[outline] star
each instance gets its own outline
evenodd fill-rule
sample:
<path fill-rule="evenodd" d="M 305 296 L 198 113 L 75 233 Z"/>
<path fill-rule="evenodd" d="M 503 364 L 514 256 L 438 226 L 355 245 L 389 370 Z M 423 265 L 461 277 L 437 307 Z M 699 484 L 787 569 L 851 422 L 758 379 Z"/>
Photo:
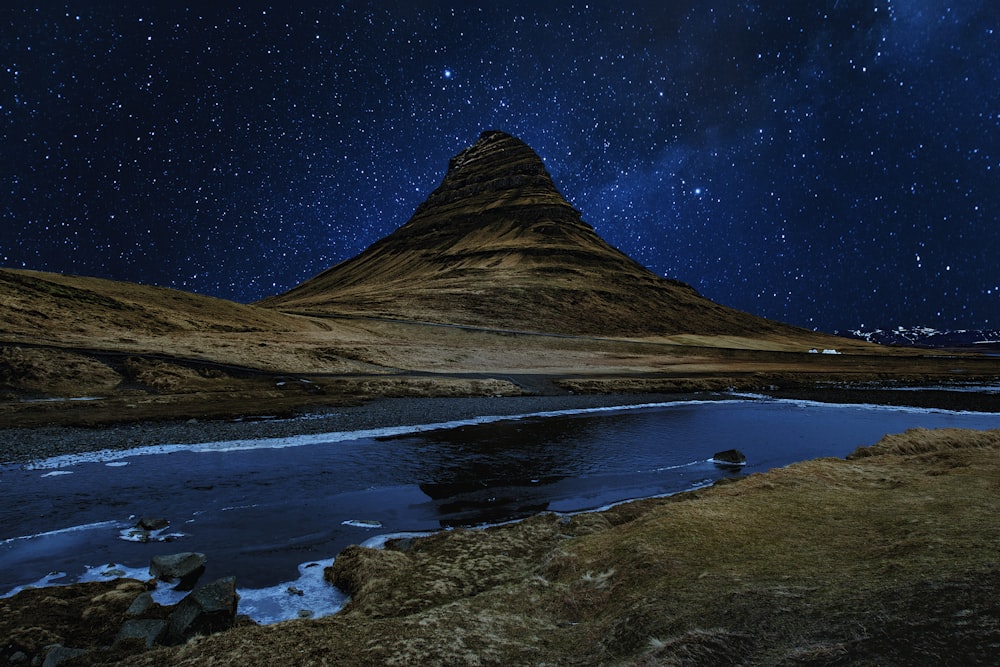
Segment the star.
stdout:
<path fill-rule="evenodd" d="M 195 11 L 166 5 L 154 14 L 96 6 L 75 12 L 46 7 L 0 10 L 0 143 L 16 148 L 0 165 L 0 264 L 164 285 L 248 303 L 285 290 L 368 247 L 403 224 L 443 178 L 449 159 L 490 128 L 510 132 L 538 151 L 561 193 L 605 239 L 658 274 L 688 282 L 710 299 L 757 315 L 830 331 L 867 324 L 985 329 L 1000 322 L 1000 294 L 991 289 L 1000 242 L 993 223 L 1000 218 L 1000 116 L 994 91 L 1000 90 L 1000 39 L 995 2 L 955 0 L 936 14 L 873 1 L 808 3 L 781 0 L 766 13 L 751 3 L 639 2 L 624 10 L 611 4 L 570 5 L 513 1 L 478 7 L 419 3 L 402 12 L 358 2 L 272 9 L 238 15 L 210 5 Z"/>

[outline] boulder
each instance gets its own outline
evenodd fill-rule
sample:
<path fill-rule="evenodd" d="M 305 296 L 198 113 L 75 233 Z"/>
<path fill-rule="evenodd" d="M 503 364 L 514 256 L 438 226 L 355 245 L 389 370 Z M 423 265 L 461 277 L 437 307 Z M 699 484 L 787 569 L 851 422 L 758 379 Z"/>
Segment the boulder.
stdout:
<path fill-rule="evenodd" d="M 161 530 L 169 525 L 169 521 L 167 519 L 159 517 L 141 517 L 135 527 L 147 531 Z"/>
<path fill-rule="evenodd" d="M 163 619 L 130 619 L 123 624 L 116 637 L 115 643 L 134 639 L 142 641 L 146 648 L 151 648 L 158 643 L 162 643 L 168 629 L 168 621 Z"/>
<path fill-rule="evenodd" d="M 125 613 L 126 618 L 136 618 L 142 616 L 154 606 L 155 602 L 151 592 L 147 591 L 137 596 L 128 608 Z"/>
<path fill-rule="evenodd" d="M 194 584 L 204 571 L 206 559 L 205 554 L 194 552 L 183 552 L 177 554 L 165 555 L 153 557 L 149 568 L 150 575 L 165 581 L 180 580 L 175 588 L 183 590 L 192 588 Z"/>
<path fill-rule="evenodd" d="M 41 667 L 55 667 L 62 663 L 87 653 L 84 649 L 70 648 L 59 645 L 54 645 L 47 653 Z"/>
<path fill-rule="evenodd" d="M 736 449 L 730 449 L 728 450 L 718 452 L 713 455 L 712 460 L 714 463 L 725 466 L 742 466 L 746 464 L 746 458 L 743 453 Z"/>
<path fill-rule="evenodd" d="M 230 628 L 235 623 L 238 600 L 235 577 L 226 577 L 201 586 L 188 595 L 176 605 L 168 620 L 167 643 L 181 643 L 196 634 L 209 634 Z"/>

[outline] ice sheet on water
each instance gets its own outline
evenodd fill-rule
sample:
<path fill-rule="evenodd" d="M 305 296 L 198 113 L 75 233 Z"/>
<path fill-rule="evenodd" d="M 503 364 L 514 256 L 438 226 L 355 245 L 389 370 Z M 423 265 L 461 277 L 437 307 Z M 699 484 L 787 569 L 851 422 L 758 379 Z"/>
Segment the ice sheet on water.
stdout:
<path fill-rule="evenodd" d="M 491 415 L 451 421 L 360 430 L 255 439 L 245 439 L 188 444 L 166 444 L 140 447 L 122 450 L 105 450 L 76 454 L 63 455 L 34 461 L 26 465 L 26 469 L 44 469 L 63 468 L 85 463 L 118 461 L 137 456 L 167 454 L 183 451 L 198 452 L 225 452 L 258 449 L 276 449 L 366 439 L 378 439 L 431 431 L 452 429 L 461 427 L 534 418 L 570 416 L 606 412 L 620 412 L 672 406 L 727 402 L 726 400 L 688 400 L 546 411 L 513 415 Z M 729 402 L 738 402 L 743 399 L 733 399 Z"/>
<path fill-rule="evenodd" d="M 299 579 L 263 589 L 237 589 L 240 597 L 238 608 L 239 613 L 244 614 L 261 624 L 269 624 L 297 618 L 317 618 L 330 615 L 342 609 L 348 599 L 346 595 L 327 582 L 323 576 L 324 569 L 333 564 L 333 559 L 314 561 L 299 565 Z"/>
<path fill-rule="evenodd" d="M 847 403 L 833 403 L 801 399 L 780 399 L 761 394 L 742 392 L 734 395 L 743 397 L 749 400 L 754 400 L 776 404 L 781 404 L 804 408 L 823 408 L 852 410 L 863 409 L 875 412 L 893 412 L 911 414 L 940 414 L 996 416 L 998 413 L 940 409 L 942 408 L 928 408 L 909 406 L 876 404 L 872 403 L 861 404 Z M 878 387 L 874 389 L 890 391 L 904 390 L 900 387 Z M 917 391 L 932 388 L 930 387 L 914 387 L 910 390 Z"/>
<path fill-rule="evenodd" d="M 35 588 L 39 588 L 57 585 L 64 582 L 57 581 L 67 576 L 67 572 L 52 572 L 33 582 L 18 586 L 3 594 L 0 594 L 0 599 L 12 597 L 23 590 Z"/>
<path fill-rule="evenodd" d="M 185 534 L 180 532 L 165 532 L 167 528 L 156 530 L 147 530 L 133 526 L 132 527 L 124 528 L 119 531 L 119 539 L 124 541 L 140 543 L 157 542 L 170 542 L 185 537 Z"/>
<path fill-rule="evenodd" d="M 367 520 L 350 519 L 340 522 L 344 525 L 354 527 L 369 529 L 383 528 L 383 524 L 379 521 L 375 520 Z"/>
<path fill-rule="evenodd" d="M 102 521 L 86 524 L 76 525 L 44 532 L 12 537 L 0 540 L 0 545 L 6 544 L 21 540 L 30 540 L 42 537 L 54 536 L 66 533 L 120 526 L 120 523 L 116 521 Z"/>
<path fill-rule="evenodd" d="M 390 540 L 399 539 L 411 539 L 425 537 L 435 534 L 436 531 L 430 531 L 426 532 L 400 532 L 377 535 L 362 542 L 360 546 L 373 549 L 384 549 L 386 545 Z"/>

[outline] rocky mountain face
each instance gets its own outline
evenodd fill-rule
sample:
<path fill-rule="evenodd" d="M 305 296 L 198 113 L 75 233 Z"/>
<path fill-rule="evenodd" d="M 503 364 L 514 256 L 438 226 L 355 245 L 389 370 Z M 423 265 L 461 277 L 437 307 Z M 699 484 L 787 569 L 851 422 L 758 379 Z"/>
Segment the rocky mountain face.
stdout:
<path fill-rule="evenodd" d="M 1000 330 L 942 330 L 926 327 L 907 327 L 899 326 L 894 328 L 860 329 L 845 331 L 841 335 L 884 345 L 929 348 L 965 348 L 978 349 L 985 352 L 989 350 L 1000 350 Z"/>
<path fill-rule="evenodd" d="M 500 131 L 486 131 L 475 144 L 452 158 L 445 178 L 406 224 L 356 257 L 335 266 L 284 294 L 259 302 L 271 308 L 304 313 L 366 316 L 558 333 L 641 336 L 686 333 L 749 336 L 787 335 L 799 330 L 718 305 L 681 282 L 659 277 L 605 242 L 558 191 L 538 155 L 522 141 Z"/>

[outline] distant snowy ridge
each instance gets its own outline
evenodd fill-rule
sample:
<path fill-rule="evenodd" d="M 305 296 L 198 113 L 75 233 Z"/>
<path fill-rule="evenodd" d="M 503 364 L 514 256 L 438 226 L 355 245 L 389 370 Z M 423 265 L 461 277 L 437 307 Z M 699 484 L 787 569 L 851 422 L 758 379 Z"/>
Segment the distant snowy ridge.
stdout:
<path fill-rule="evenodd" d="M 950 348 L 976 346 L 996 346 L 1000 349 L 1000 330 L 939 330 L 927 327 L 899 327 L 867 330 L 863 329 L 855 329 L 840 333 L 842 335 L 884 345 L 907 346 L 939 348 Z"/>

